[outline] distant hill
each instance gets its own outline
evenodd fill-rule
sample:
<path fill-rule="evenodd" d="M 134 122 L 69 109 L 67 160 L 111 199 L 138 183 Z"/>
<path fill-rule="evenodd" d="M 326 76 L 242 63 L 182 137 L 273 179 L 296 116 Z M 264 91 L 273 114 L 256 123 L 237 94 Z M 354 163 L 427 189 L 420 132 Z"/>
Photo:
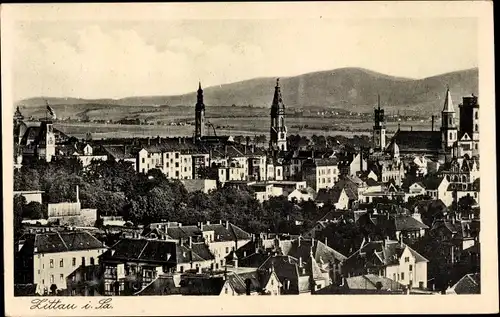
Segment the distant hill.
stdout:
<path fill-rule="evenodd" d="M 463 96 L 478 93 L 478 68 L 453 72 L 421 79 L 400 78 L 386 75 L 360 68 L 342 68 L 337 70 L 315 72 L 292 77 L 279 78 L 285 105 L 290 108 L 336 108 L 362 112 L 371 111 L 377 102 L 377 95 L 380 94 L 382 106 L 389 111 L 399 110 L 432 113 L 439 113 L 443 104 L 446 86 L 450 87 L 454 104 L 460 103 Z M 126 106 L 189 106 L 193 106 L 196 101 L 196 92 L 174 96 L 153 96 L 131 97 L 119 99 L 102 99 L 90 100 L 74 98 L 30 98 L 16 103 L 29 112 L 30 108 L 42 108 L 46 100 L 52 105 L 58 105 L 63 108 L 65 113 L 79 116 L 88 111 L 108 111 L 129 113 L 132 109 L 120 109 Z M 204 88 L 205 103 L 207 107 L 236 105 L 240 106 L 269 107 L 272 100 L 276 78 L 256 78 L 239 82 Z"/>

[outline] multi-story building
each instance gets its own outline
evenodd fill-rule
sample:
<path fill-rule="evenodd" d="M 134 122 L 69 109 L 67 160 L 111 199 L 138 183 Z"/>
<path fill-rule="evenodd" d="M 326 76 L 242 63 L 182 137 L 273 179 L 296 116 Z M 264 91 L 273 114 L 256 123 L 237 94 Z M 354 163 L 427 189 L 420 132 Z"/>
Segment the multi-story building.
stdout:
<path fill-rule="evenodd" d="M 33 234 L 29 233 L 22 236 L 18 244 L 18 251 L 16 252 L 15 279 L 15 283 L 22 284 L 36 284 L 36 293 L 41 294 L 53 293 L 67 289 L 66 278 L 80 266 L 93 265 L 98 264 L 99 256 L 108 249 L 104 244 L 89 233 L 85 231 L 69 231 L 67 232 L 49 232 Z"/>
<path fill-rule="evenodd" d="M 458 147 L 459 153 L 456 153 L 456 156 L 460 157 L 466 154 L 470 157 L 479 155 L 479 110 L 478 97 L 474 95 L 467 97 L 463 97 L 463 102 L 459 105 L 460 113 L 460 128 L 458 140 Z"/>
<path fill-rule="evenodd" d="M 357 276 L 368 274 L 373 274 L 391 279 L 410 288 L 417 288 L 425 289 L 427 286 L 427 264 L 428 260 L 411 248 L 402 242 L 387 240 L 379 241 L 363 242 L 359 249 L 345 260 L 342 267 L 344 275 L 348 277 Z"/>
<path fill-rule="evenodd" d="M 302 167 L 303 179 L 305 179 L 307 185 L 317 191 L 324 188 L 332 188 L 339 179 L 339 174 L 338 160 L 334 158 L 323 158 L 319 159 L 312 159 L 304 163 Z"/>
<path fill-rule="evenodd" d="M 375 123 L 373 129 L 373 147 L 375 151 L 384 151 L 386 147 L 386 127 L 385 123 L 384 110 L 380 108 L 380 96 L 378 96 L 378 109 L 374 109 L 374 121 Z"/>

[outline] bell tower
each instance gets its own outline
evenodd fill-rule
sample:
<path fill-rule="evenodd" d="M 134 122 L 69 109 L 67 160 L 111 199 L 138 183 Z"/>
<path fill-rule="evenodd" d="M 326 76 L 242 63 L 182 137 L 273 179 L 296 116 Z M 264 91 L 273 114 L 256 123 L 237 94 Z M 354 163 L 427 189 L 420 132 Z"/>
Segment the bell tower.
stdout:
<path fill-rule="evenodd" d="M 273 100 L 271 108 L 271 117 L 270 140 L 270 149 L 276 149 L 279 151 L 287 151 L 287 128 L 285 124 L 285 106 L 282 98 L 281 91 L 278 77 L 276 84 Z"/>
<path fill-rule="evenodd" d="M 373 146 L 375 151 L 383 151 L 386 146 L 386 126 L 384 114 L 384 110 L 380 108 L 380 94 L 378 97 L 378 107 L 374 111 L 374 116 L 373 139 Z"/>
<path fill-rule="evenodd" d="M 455 112 L 449 88 L 447 88 L 444 105 L 441 115 L 442 115 L 441 132 L 442 147 L 445 151 L 450 149 L 454 144 L 457 141 L 458 135 L 457 127 L 455 121 Z"/>
<path fill-rule="evenodd" d="M 197 93 L 197 102 L 195 108 L 195 141 L 199 141 L 204 135 L 205 129 L 205 107 L 203 98 L 203 91 L 201 87 L 201 83 L 200 81 L 199 86 Z"/>

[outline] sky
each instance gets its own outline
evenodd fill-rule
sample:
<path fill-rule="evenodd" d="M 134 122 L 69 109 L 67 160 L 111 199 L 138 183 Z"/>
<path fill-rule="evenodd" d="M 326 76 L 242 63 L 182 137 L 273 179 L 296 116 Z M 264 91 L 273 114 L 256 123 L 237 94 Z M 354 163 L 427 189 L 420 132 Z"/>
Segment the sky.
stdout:
<path fill-rule="evenodd" d="M 200 80 L 205 87 L 260 77 L 288 77 L 315 71 L 349 67 L 362 67 L 378 72 L 399 77 L 422 78 L 478 66 L 478 27 L 476 18 L 441 18 L 329 19 L 325 18 L 305 19 L 219 20 L 215 19 L 175 20 L 114 20 L 110 21 L 74 20 L 49 21 L 37 20 L 16 22 L 13 40 L 12 78 L 13 96 L 15 100 L 39 96 L 93 98 L 119 98 L 133 96 L 181 94 L 194 91 Z"/>

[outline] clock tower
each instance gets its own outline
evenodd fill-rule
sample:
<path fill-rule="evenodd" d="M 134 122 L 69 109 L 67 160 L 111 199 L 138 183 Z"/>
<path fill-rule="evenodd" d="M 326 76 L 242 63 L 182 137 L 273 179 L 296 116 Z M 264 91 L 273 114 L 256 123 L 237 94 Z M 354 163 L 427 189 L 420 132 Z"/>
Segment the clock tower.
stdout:
<path fill-rule="evenodd" d="M 41 126 L 37 149 L 37 154 L 39 158 L 44 160 L 50 162 L 55 155 L 55 137 L 53 125 L 52 121 L 46 120 L 41 122 Z"/>

